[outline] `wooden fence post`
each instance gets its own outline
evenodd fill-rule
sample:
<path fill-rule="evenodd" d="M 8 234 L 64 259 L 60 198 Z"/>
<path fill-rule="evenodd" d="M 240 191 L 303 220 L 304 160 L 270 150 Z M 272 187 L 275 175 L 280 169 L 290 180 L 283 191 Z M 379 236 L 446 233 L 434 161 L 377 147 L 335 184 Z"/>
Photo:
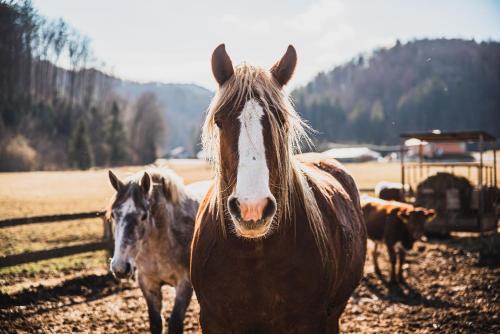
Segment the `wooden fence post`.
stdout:
<path fill-rule="evenodd" d="M 114 250 L 113 235 L 112 227 L 112 223 L 110 219 L 107 219 L 106 215 L 102 215 L 103 225 L 103 241 L 107 246 L 106 248 L 107 258 L 113 257 L 112 256 Z"/>

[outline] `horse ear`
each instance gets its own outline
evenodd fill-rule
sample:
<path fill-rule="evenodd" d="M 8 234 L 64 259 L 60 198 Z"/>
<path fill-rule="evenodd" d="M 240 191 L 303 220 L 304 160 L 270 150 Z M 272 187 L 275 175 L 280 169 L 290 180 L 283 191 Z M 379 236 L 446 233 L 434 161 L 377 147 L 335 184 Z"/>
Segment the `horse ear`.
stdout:
<path fill-rule="evenodd" d="M 144 172 L 144 174 L 141 180 L 141 188 L 146 195 L 149 192 L 151 184 L 151 180 L 149 174 L 146 172 Z"/>
<path fill-rule="evenodd" d="M 163 192 L 167 201 L 170 201 L 172 196 L 171 197 L 171 192 L 168 186 L 164 177 L 161 177 L 161 180 Z"/>
<path fill-rule="evenodd" d="M 161 179 L 163 191 L 165 196 L 166 200 L 171 202 L 176 205 L 179 201 L 179 195 L 177 191 L 175 190 L 176 188 L 171 184 L 173 183 L 168 184 L 167 180 L 163 177 Z"/>
<path fill-rule="evenodd" d="M 213 52 L 211 61 L 212 71 L 215 78 L 220 87 L 229 79 L 234 75 L 234 70 L 232 62 L 225 49 L 225 44 L 220 44 Z"/>
<path fill-rule="evenodd" d="M 110 169 L 108 172 L 108 174 L 110 182 L 113 187 L 117 192 L 124 187 L 124 185 L 118 178 Z"/>
<path fill-rule="evenodd" d="M 271 73 L 281 87 L 287 84 L 291 78 L 294 72 L 297 62 L 297 54 L 295 48 L 291 45 L 289 45 L 286 52 L 280 60 L 271 67 Z"/>

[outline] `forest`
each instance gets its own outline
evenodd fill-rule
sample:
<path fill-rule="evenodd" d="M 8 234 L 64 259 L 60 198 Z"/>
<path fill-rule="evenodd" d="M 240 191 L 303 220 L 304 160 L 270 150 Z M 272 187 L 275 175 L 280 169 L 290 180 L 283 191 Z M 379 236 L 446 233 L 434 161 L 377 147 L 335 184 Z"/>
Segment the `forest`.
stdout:
<path fill-rule="evenodd" d="M 360 55 L 349 62 L 328 72 L 321 72 L 310 83 L 292 92 L 297 110 L 307 119 L 318 132 L 319 141 L 383 144 L 399 144 L 399 133 L 406 131 L 426 131 L 434 129 L 449 130 L 485 130 L 500 136 L 500 43 L 459 40 L 436 39 L 434 40 L 417 40 L 403 44 L 398 41 L 392 48 L 376 50 L 370 54 Z"/>
<path fill-rule="evenodd" d="M 104 62 L 95 57 L 89 38 L 81 34 L 62 19 L 49 19 L 40 15 L 29 0 L 0 0 L 0 171 L 25 170 L 47 170 L 150 163 L 177 147 L 182 147 L 186 156 L 194 156 L 199 149 L 199 128 L 213 92 L 193 84 L 138 83 L 122 80 L 112 75 Z M 500 43 L 493 41 L 480 42 L 457 39 L 424 39 L 402 43 L 398 41 L 390 48 L 382 48 L 359 55 L 346 63 L 319 74 L 307 84 L 290 92 L 296 108 L 317 132 L 315 136 L 318 143 L 332 142 L 355 144 L 398 144 L 400 133 L 405 131 L 452 130 L 486 130 L 500 137 Z"/>
<path fill-rule="evenodd" d="M 89 38 L 81 34 L 62 19 L 50 20 L 38 14 L 30 1 L 10 1 L 0 0 L 0 171 L 73 168 L 87 169 L 92 166 L 104 166 L 131 163 L 143 164 L 153 162 L 158 154 L 159 146 L 163 138 L 164 130 L 161 107 L 155 94 L 145 92 L 131 101 L 114 93 L 112 76 L 106 75 L 106 65 L 94 56 Z"/>

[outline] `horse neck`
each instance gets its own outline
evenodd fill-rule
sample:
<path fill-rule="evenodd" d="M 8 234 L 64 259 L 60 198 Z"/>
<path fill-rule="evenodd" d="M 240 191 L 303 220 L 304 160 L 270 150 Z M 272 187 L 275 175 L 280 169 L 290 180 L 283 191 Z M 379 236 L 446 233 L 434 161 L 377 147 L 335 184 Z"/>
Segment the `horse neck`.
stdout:
<path fill-rule="evenodd" d="M 149 219 L 148 224 L 142 243 L 142 247 L 153 247 L 164 239 L 165 235 L 168 231 L 169 227 L 167 223 L 169 219 L 165 219 L 165 214 L 170 214 L 162 212 L 162 205 L 152 200 L 150 206 Z"/>

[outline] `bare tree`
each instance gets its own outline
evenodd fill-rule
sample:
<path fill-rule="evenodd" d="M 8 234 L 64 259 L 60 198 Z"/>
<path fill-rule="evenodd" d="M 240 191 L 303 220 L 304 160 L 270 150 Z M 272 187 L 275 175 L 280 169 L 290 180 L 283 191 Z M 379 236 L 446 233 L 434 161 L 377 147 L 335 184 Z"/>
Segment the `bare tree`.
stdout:
<path fill-rule="evenodd" d="M 55 35 L 52 41 L 52 49 L 54 54 L 53 63 L 55 66 L 53 70 L 52 77 L 52 88 L 53 100 L 57 98 L 58 86 L 58 82 L 57 77 L 58 71 L 57 66 L 61 55 L 67 43 L 68 35 L 68 26 L 61 18 L 54 23 Z"/>
<path fill-rule="evenodd" d="M 49 52 L 53 44 L 53 41 L 56 35 L 56 31 L 53 23 L 46 20 L 42 19 L 41 23 L 40 36 L 40 57 L 41 63 L 39 76 L 38 81 L 38 89 L 41 93 L 41 96 L 45 99 L 47 99 L 50 92 L 49 90 L 50 84 L 49 70 L 54 67 L 50 63 Z"/>
<path fill-rule="evenodd" d="M 134 158 L 137 163 L 152 163 L 158 156 L 158 148 L 164 137 L 164 132 L 165 128 L 163 118 L 161 114 L 161 108 L 155 94 L 150 92 L 146 92 L 139 96 L 135 105 L 134 112 L 130 126 L 130 142 L 134 154 Z"/>

